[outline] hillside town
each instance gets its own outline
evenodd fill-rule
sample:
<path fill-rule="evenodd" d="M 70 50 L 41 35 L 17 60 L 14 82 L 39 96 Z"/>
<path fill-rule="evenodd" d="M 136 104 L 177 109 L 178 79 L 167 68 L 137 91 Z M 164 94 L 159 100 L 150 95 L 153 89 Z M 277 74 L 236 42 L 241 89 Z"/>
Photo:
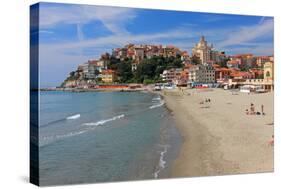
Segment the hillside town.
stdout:
<path fill-rule="evenodd" d="M 102 54 L 100 58 L 96 60 L 89 60 L 85 63 L 78 65 L 77 70 L 71 72 L 66 80 L 61 85 L 62 88 L 94 89 L 103 87 L 106 88 L 125 88 L 129 86 L 140 86 L 148 84 L 155 84 L 155 90 L 161 90 L 164 86 L 177 87 L 204 88 L 213 87 L 222 87 L 226 89 L 235 88 L 239 88 L 248 91 L 254 90 L 265 91 L 269 91 L 274 89 L 274 59 L 273 55 L 257 56 L 248 53 L 244 54 L 228 55 L 224 52 L 218 51 L 214 48 L 214 45 L 207 42 L 203 35 L 197 44 L 194 45 L 191 54 L 176 47 L 171 45 L 163 46 L 164 45 L 134 44 L 128 44 L 121 48 L 117 48 L 113 49 L 111 54 L 108 53 Z"/>

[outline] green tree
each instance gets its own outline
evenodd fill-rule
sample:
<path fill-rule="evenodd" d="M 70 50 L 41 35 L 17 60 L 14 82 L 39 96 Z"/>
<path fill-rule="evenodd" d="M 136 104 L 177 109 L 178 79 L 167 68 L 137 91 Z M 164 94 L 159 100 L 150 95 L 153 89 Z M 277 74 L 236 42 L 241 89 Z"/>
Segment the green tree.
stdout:
<path fill-rule="evenodd" d="M 133 78 L 132 68 L 130 63 L 121 62 L 121 63 L 116 64 L 117 68 L 117 75 L 119 79 L 120 82 L 123 83 L 127 82 Z"/>

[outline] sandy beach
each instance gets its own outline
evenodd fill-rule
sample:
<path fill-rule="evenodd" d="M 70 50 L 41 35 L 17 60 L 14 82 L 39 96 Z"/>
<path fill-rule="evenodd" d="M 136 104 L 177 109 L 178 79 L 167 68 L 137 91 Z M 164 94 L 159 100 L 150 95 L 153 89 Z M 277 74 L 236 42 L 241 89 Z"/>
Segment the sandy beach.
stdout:
<path fill-rule="evenodd" d="M 178 158 L 175 161 L 172 168 L 172 177 L 182 177 L 205 176 L 246 173 L 267 172 L 273 171 L 273 147 L 269 143 L 274 131 L 273 120 L 273 92 L 260 94 L 250 94 L 238 92 L 234 95 L 231 91 L 220 89 L 188 89 L 183 92 L 179 90 L 175 90 L 163 91 L 162 93 L 166 102 L 166 106 L 171 110 L 175 118 L 177 126 L 184 139 Z M 265 115 L 246 115 L 245 110 L 250 108 L 250 103 L 254 103 L 255 111 L 261 112 L 261 105 L 264 105 L 264 109 Z M 211 102 L 205 103 L 206 98 L 211 99 Z M 204 104 L 199 103 L 204 100 Z"/>

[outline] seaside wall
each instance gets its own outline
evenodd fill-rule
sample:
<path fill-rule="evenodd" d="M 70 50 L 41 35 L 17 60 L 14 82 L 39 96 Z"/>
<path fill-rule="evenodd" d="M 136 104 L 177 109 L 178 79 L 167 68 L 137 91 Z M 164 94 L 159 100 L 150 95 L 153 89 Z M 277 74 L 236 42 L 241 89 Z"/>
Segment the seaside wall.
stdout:
<path fill-rule="evenodd" d="M 99 85 L 98 88 L 103 89 L 126 89 L 130 87 L 127 85 Z"/>

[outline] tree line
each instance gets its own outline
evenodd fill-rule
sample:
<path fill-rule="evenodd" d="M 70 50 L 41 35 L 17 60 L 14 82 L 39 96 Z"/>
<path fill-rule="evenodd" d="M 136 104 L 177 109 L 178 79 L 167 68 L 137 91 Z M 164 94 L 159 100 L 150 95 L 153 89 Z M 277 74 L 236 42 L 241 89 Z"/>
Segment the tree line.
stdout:
<path fill-rule="evenodd" d="M 140 83 L 149 84 L 151 83 L 162 82 L 162 80 L 160 76 L 160 74 L 162 74 L 164 70 L 174 68 L 183 68 L 184 66 L 182 63 L 181 57 L 179 56 L 173 57 L 175 56 L 168 57 L 158 56 L 154 56 L 150 58 L 145 58 L 137 65 L 137 69 L 133 71 L 132 68 L 133 60 L 130 58 L 126 58 L 123 60 L 118 59 L 112 56 L 111 56 L 107 66 L 108 68 L 116 71 L 118 78 L 118 82 L 123 83 Z"/>

